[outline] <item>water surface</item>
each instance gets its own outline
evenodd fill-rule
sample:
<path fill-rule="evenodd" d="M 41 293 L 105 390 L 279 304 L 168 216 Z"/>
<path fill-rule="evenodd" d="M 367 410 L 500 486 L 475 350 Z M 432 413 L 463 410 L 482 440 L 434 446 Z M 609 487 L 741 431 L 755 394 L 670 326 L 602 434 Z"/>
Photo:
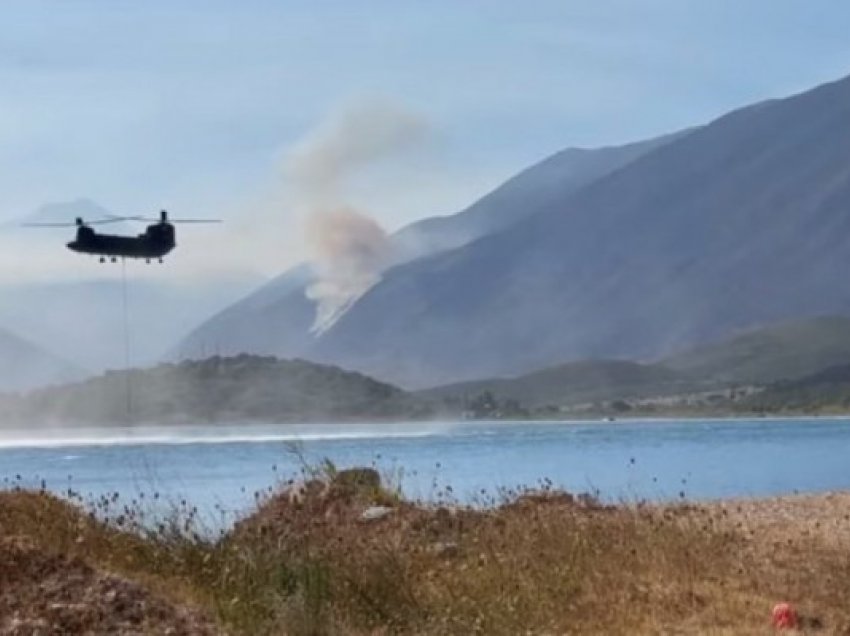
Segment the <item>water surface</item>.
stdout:
<path fill-rule="evenodd" d="M 445 495 L 449 485 L 452 495 L 465 502 L 486 499 L 482 494 L 522 485 L 534 486 L 544 479 L 571 491 L 592 491 L 607 499 L 697 499 L 850 489 L 850 420 L 838 418 L 789 419 L 587 422 L 463 422 L 357 425 L 235 425 L 231 427 L 197 427 L 55 431 L 47 436 L 9 432 L 0 434 L 0 477 L 6 485 L 44 486 L 56 492 L 73 490 L 95 494 L 117 491 L 127 498 L 158 492 L 163 499 L 187 499 L 209 514 L 222 508 L 230 516 L 250 509 L 256 491 L 264 491 L 297 474 L 302 461 L 293 450 L 293 441 L 309 463 L 317 463 L 326 456 L 339 466 L 374 465 L 401 483 L 406 496 L 431 500 Z"/>

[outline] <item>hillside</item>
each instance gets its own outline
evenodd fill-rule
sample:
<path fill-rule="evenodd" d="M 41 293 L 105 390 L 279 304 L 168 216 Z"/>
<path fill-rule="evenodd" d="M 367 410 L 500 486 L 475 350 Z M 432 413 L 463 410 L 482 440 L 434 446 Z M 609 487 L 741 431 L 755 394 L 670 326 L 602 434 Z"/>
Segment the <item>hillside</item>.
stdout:
<path fill-rule="evenodd" d="M 749 410 L 768 412 L 805 412 L 809 413 L 828 412 L 846 413 L 850 408 L 850 363 L 825 369 L 800 379 L 777 382 L 762 392 L 749 398 L 743 405 Z"/>
<path fill-rule="evenodd" d="M 283 356 L 301 356 L 315 338 L 310 332 L 316 313 L 315 303 L 306 297 L 305 290 L 315 280 L 310 265 L 300 265 L 284 272 L 248 295 L 207 318 L 181 338 L 168 354 L 168 358 L 175 360 L 204 358 L 212 353 L 231 355 L 243 353 Z"/>
<path fill-rule="evenodd" d="M 642 155 L 685 134 L 681 132 L 625 145 L 595 149 L 568 148 L 524 170 L 467 208 L 453 215 L 429 218 L 409 225 L 392 236 L 396 263 L 402 263 L 464 245 L 480 237 L 500 230 L 548 206 L 602 176 L 615 171 Z M 233 355 L 243 352 L 282 356 L 308 356 L 316 338 L 309 332 L 315 317 L 315 304 L 305 296 L 305 290 L 314 280 L 310 265 L 300 265 L 285 272 L 248 296 L 217 313 L 196 327 L 173 348 L 169 357 L 175 359 L 204 357 L 212 352 Z"/>
<path fill-rule="evenodd" d="M 665 358 L 661 362 L 665 367 L 684 374 L 717 382 L 771 383 L 779 380 L 798 379 L 836 365 L 850 364 L 850 317 L 830 316 L 788 322 L 746 332 L 727 340 L 702 346 Z"/>
<path fill-rule="evenodd" d="M 66 382 L 82 377 L 83 371 L 57 356 L 5 330 L 0 329 L 0 391 L 20 391 L 50 384 Z"/>
<path fill-rule="evenodd" d="M 337 368 L 298 360 L 281 360 L 269 357 L 241 355 L 233 358 L 212 357 L 207 360 L 160 365 L 151 369 L 112 372 L 77 383 L 35 391 L 24 396 L 7 396 L 0 398 L 0 412 L 3 422 L 24 422 L 30 425 L 57 423 L 124 424 L 131 422 L 234 422 L 252 420 L 275 422 L 398 418 L 423 416 L 426 412 L 422 403 L 397 387 Z M 128 387 L 130 408 L 128 413 Z"/>
<path fill-rule="evenodd" d="M 421 391 L 420 395 L 452 403 L 463 402 L 489 392 L 500 402 L 516 399 L 523 407 L 538 408 L 550 405 L 557 406 L 647 396 L 678 393 L 694 389 L 698 384 L 661 365 L 650 365 L 627 361 L 609 360 L 590 360 L 570 363 L 515 377 L 473 381 L 443 386 Z"/>
<path fill-rule="evenodd" d="M 654 150 L 520 222 L 459 249 L 397 267 L 386 274 L 310 351 L 310 355 L 415 387 L 490 376 L 513 375 L 571 360 L 595 358 L 652 359 L 762 325 L 801 317 L 850 313 L 850 287 L 845 282 L 850 263 L 848 200 L 850 192 L 850 78 L 785 99 L 770 101 L 735 111 Z"/>
<path fill-rule="evenodd" d="M 797 380 L 839 365 L 850 365 L 850 318 L 834 316 L 787 322 L 750 331 L 725 340 L 686 350 L 651 363 L 617 360 L 587 360 L 568 363 L 513 377 L 483 379 L 439 386 L 421 391 L 421 395 L 458 405 L 489 391 L 497 401 L 516 400 L 524 407 L 539 408 L 549 405 L 572 405 L 580 403 L 679 395 L 742 386 L 765 386 L 781 381 Z"/>
<path fill-rule="evenodd" d="M 452 215 L 428 218 L 411 224 L 397 232 L 393 238 L 405 261 L 461 247 L 481 237 L 496 232 L 540 211 L 598 179 L 614 172 L 641 156 L 686 134 L 688 130 L 623 145 L 591 149 L 581 148 L 567 148 L 525 169 L 462 211 Z"/>

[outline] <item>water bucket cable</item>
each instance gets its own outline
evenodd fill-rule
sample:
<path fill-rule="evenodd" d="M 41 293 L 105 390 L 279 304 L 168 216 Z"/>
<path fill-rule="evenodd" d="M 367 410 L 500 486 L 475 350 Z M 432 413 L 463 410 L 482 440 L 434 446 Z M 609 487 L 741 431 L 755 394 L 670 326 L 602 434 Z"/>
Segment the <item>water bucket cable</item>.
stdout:
<path fill-rule="evenodd" d="M 131 358 L 128 299 L 126 269 L 126 259 L 122 257 L 122 299 L 123 321 L 124 364 L 126 408 L 127 418 L 129 421 L 132 409 L 132 389 L 130 363 Z"/>

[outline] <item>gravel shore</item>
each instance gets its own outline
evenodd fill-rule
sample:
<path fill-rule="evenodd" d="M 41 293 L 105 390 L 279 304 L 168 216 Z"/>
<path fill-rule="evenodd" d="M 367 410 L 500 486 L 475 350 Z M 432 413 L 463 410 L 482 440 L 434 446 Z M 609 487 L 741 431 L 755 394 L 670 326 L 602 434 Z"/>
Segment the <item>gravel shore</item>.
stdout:
<path fill-rule="evenodd" d="M 815 544 L 825 548 L 840 550 L 850 550 L 850 492 L 832 492 L 820 494 L 799 494 L 766 498 L 726 499 L 700 506 L 719 519 L 725 519 L 728 524 L 745 532 L 756 542 L 767 546 L 779 543 L 800 545 Z"/>

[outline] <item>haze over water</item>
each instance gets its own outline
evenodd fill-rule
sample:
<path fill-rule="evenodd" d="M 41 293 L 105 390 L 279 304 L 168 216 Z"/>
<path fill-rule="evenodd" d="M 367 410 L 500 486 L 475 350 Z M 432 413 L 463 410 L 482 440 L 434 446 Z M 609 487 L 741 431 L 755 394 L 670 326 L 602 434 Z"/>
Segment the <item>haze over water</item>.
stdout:
<path fill-rule="evenodd" d="M 482 490 L 494 495 L 501 488 L 538 485 L 543 478 L 572 492 L 594 491 L 607 500 L 706 498 L 770 495 L 850 488 L 847 453 L 850 448 L 850 420 L 838 418 L 811 419 L 516 423 L 512 422 L 468 422 L 356 425 L 243 425 L 231 428 L 187 427 L 164 429 L 119 429 L 76 431 L 74 436 L 0 437 L 0 476 L 4 486 L 45 484 L 49 490 L 61 493 L 70 488 L 88 495 L 118 491 L 127 500 L 142 492 L 172 501 L 183 497 L 211 516 L 218 505 L 231 517 L 250 510 L 256 491 L 267 491 L 281 481 L 297 476 L 301 463 L 291 447 L 295 440 L 308 461 L 317 464 L 326 457 L 338 466 L 373 465 L 400 480 L 407 497 L 434 500 L 447 484 L 460 502 L 482 502 Z"/>

